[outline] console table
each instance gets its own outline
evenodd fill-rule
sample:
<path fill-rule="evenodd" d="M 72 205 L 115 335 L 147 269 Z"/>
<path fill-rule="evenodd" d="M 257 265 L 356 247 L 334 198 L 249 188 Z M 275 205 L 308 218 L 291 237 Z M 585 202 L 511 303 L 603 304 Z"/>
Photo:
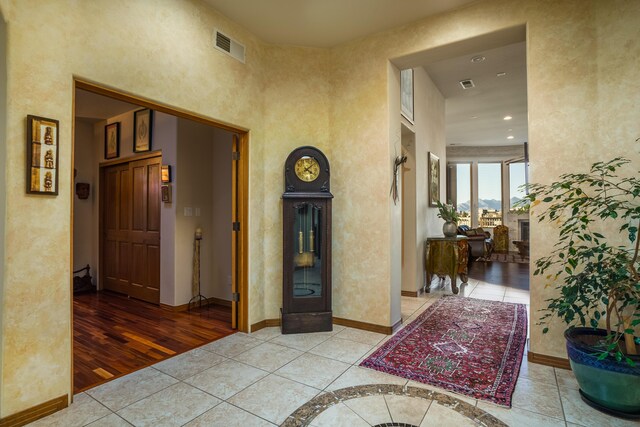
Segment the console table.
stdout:
<path fill-rule="evenodd" d="M 468 272 L 467 268 L 468 258 L 468 240 L 466 236 L 458 236 L 456 237 L 431 237 L 426 239 L 425 246 L 425 256 L 426 278 L 425 292 L 430 292 L 431 279 L 434 274 L 440 277 L 449 276 L 451 279 L 452 290 L 454 294 L 458 294 L 459 290 L 457 286 L 457 276 L 460 275 L 462 283 L 468 283 Z"/>

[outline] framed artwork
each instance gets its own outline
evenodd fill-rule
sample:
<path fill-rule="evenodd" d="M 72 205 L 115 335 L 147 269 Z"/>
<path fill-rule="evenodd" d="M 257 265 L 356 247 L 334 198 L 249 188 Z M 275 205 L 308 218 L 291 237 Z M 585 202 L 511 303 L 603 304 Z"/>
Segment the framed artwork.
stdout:
<path fill-rule="evenodd" d="M 27 163 L 26 167 L 27 175 L 27 193 L 34 194 L 58 195 L 58 164 L 59 122 L 60 121 L 31 115 L 27 115 Z"/>
<path fill-rule="evenodd" d="M 162 165 L 161 168 L 161 179 L 162 183 L 170 183 L 171 181 L 171 166 L 169 165 Z"/>
<path fill-rule="evenodd" d="M 145 109 L 134 112 L 134 143 L 133 152 L 145 152 L 151 150 L 153 121 L 153 112 L 149 109 Z"/>
<path fill-rule="evenodd" d="M 120 133 L 120 123 L 116 122 L 105 126 L 105 144 L 104 148 L 105 152 L 104 157 L 106 159 L 113 159 L 119 157 Z"/>
<path fill-rule="evenodd" d="M 439 158 L 431 152 L 429 152 L 428 167 L 428 205 L 432 207 L 437 207 L 437 203 L 440 199 L 440 165 Z"/>
<path fill-rule="evenodd" d="M 414 101 L 413 78 L 413 69 L 407 69 L 405 70 L 401 70 L 401 78 L 400 82 L 401 90 L 401 114 L 408 120 L 412 123 L 414 122 Z"/>

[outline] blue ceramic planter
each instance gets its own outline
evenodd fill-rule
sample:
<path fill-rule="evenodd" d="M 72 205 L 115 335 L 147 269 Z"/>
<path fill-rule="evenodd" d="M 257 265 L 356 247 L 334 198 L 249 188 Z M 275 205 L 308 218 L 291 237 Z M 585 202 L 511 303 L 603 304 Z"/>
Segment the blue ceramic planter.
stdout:
<path fill-rule="evenodd" d="M 629 356 L 637 364 L 633 367 L 624 362 L 618 362 L 611 358 L 596 360 L 599 354 L 592 346 L 585 344 L 581 337 L 588 336 L 605 338 L 607 334 L 605 330 L 586 328 L 573 328 L 565 331 L 566 345 L 571 367 L 579 384 L 583 399 L 592 406 L 603 411 L 622 417 L 633 418 L 640 417 L 640 356 Z"/>

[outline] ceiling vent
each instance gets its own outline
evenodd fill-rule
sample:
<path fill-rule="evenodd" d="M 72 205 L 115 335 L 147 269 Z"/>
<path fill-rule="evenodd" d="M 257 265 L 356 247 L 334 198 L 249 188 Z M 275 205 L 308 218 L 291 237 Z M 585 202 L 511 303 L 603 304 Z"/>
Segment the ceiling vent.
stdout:
<path fill-rule="evenodd" d="M 472 80 L 470 79 L 464 79 L 466 80 L 462 80 L 459 82 L 463 89 L 469 89 L 475 87 L 475 86 Z"/>
<path fill-rule="evenodd" d="M 216 49 L 217 49 L 227 54 L 244 63 L 245 61 L 245 47 L 241 44 L 216 29 L 214 32 L 214 41 Z"/>

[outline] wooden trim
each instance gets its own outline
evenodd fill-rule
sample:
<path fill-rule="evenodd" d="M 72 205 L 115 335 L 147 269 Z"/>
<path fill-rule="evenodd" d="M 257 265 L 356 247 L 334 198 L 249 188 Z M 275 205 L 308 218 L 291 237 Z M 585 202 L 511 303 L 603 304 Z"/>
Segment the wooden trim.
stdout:
<path fill-rule="evenodd" d="M 395 333 L 397 331 L 402 327 L 403 323 L 403 319 L 401 317 L 395 324 L 391 326 L 392 332 L 391 334 Z"/>
<path fill-rule="evenodd" d="M 393 326 L 385 326 L 379 325 L 347 319 L 333 317 L 333 323 L 336 324 L 353 328 L 390 335 L 399 329 L 402 325 L 402 320 L 398 320 Z M 255 332 L 261 329 L 268 327 L 280 326 L 281 322 L 280 319 L 266 319 L 251 325 L 251 332 Z"/>
<path fill-rule="evenodd" d="M 127 157 L 123 157 L 111 160 L 104 161 L 99 163 L 99 168 L 101 168 L 120 164 L 129 163 L 135 161 L 143 160 L 151 158 L 160 157 L 162 156 L 162 150 L 155 150 L 157 151 L 152 151 L 139 154 L 135 154 Z"/>
<path fill-rule="evenodd" d="M 401 324 L 401 320 L 392 326 L 385 326 L 364 322 L 357 321 L 343 318 L 333 317 L 333 322 L 336 324 L 363 330 L 375 332 L 390 335 L 392 334 L 397 325 Z"/>
<path fill-rule="evenodd" d="M 67 394 L 59 397 L 6 417 L 1 419 L 0 420 L 0 427 L 16 427 L 23 426 L 45 417 L 65 408 L 68 406 L 69 398 Z"/>
<path fill-rule="evenodd" d="M 529 362 L 543 365 L 550 366 L 563 369 L 571 370 L 570 364 L 568 359 L 558 357 L 539 354 L 529 351 L 527 354 L 527 358 Z"/>
<path fill-rule="evenodd" d="M 245 133 L 249 130 L 220 121 L 212 119 L 196 113 L 157 102 L 126 92 L 89 81 L 78 77 L 74 77 L 75 84 L 75 88 L 84 90 L 148 108 L 168 114 L 208 125 L 212 125 L 225 130 L 236 133 Z"/>
<path fill-rule="evenodd" d="M 412 297 L 416 297 L 419 295 L 417 291 L 408 291 L 402 290 L 401 292 L 401 296 Z"/>
<path fill-rule="evenodd" d="M 161 303 L 160 306 L 162 309 L 173 312 L 183 312 L 189 310 L 189 303 L 176 306 Z M 229 301 L 213 297 L 209 297 L 202 305 L 219 305 L 227 307 L 231 307 L 231 301 Z"/>
<path fill-rule="evenodd" d="M 256 332 L 267 327 L 271 327 L 280 326 L 281 322 L 280 323 L 280 319 L 266 319 L 251 325 L 251 332 Z"/>
<path fill-rule="evenodd" d="M 246 132 L 240 134 L 239 145 L 238 178 L 237 189 L 238 193 L 237 202 L 238 220 L 240 225 L 238 244 L 239 244 L 238 252 L 241 258 L 236 260 L 240 273 L 238 278 L 237 291 L 240 295 L 240 299 L 238 303 L 238 330 L 245 332 L 249 331 L 248 319 L 249 303 L 248 277 L 249 255 L 249 245 L 248 241 L 249 233 L 248 209 L 249 201 L 248 197 L 249 193 L 248 181 L 249 171 L 249 134 Z"/>

